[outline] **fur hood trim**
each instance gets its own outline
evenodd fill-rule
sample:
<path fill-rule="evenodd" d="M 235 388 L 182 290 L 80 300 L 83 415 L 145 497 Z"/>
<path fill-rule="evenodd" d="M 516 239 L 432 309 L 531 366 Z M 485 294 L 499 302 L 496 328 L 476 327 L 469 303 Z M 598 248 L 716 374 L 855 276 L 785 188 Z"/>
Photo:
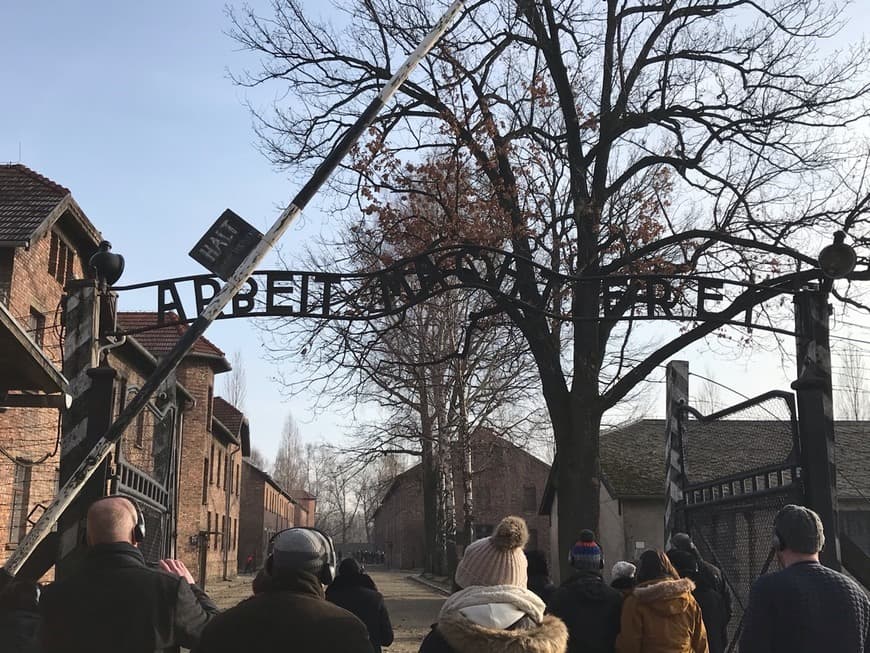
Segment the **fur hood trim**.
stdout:
<path fill-rule="evenodd" d="M 519 628 L 512 630 L 491 629 L 473 623 L 460 614 L 454 613 L 442 616 L 436 628 L 453 650 L 459 653 L 563 653 L 567 650 L 568 634 L 565 624 L 559 619 L 551 615 L 546 615 L 541 623 L 528 629 Z"/>
<path fill-rule="evenodd" d="M 491 604 L 508 604 L 521 611 L 532 619 L 536 624 L 540 624 L 543 618 L 546 606 L 540 598 L 528 589 L 510 585 L 497 585 L 495 586 L 472 586 L 451 595 L 442 606 L 439 616 L 439 622 L 447 616 L 455 614 L 464 608 L 475 606 Z"/>
<path fill-rule="evenodd" d="M 696 604 L 691 591 L 695 590 L 695 585 L 688 577 L 675 580 L 671 579 L 654 581 L 647 584 L 643 584 L 634 588 L 633 595 L 636 600 L 658 614 L 671 616 L 687 612 Z"/>

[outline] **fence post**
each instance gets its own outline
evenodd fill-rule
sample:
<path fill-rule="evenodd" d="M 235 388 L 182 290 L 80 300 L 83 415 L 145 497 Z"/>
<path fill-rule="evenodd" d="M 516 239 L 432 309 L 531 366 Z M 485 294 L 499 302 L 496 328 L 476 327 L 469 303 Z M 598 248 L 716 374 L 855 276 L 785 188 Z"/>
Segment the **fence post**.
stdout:
<path fill-rule="evenodd" d="M 808 288 L 795 293 L 795 310 L 797 366 L 798 377 L 791 387 L 796 391 L 799 418 L 798 429 L 801 451 L 801 471 L 806 505 L 818 513 L 824 526 L 826 543 L 820 557 L 822 563 L 835 570 L 841 570 L 836 479 L 835 446 L 829 330 L 829 316 L 828 293 L 816 288 Z"/>
<path fill-rule="evenodd" d="M 685 484 L 680 427 L 680 421 L 683 417 L 682 407 L 688 403 L 689 393 L 689 361 L 674 360 L 668 363 L 666 369 L 666 444 L 665 448 L 666 464 L 666 488 L 664 526 L 664 543 L 668 548 L 672 534 L 686 528 L 684 521 L 678 518 L 677 510 L 684 500 L 683 489 Z"/>

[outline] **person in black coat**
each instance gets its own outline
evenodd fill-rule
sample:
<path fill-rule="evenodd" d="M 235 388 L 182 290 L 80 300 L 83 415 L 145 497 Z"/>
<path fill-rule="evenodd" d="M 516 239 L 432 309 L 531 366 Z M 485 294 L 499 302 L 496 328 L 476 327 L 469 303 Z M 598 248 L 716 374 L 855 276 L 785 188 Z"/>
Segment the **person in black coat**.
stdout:
<path fill-rule="evenodd" d="M 562 619 L 569 631 L 568 653 L 613 653 L 617 636 L 619 632 L 623 597 L 619 591 L 610 587 L 602 577 L 603 555 L 590 530 L 583 530 L 579 541 L 569 551 L 569 559 L 575 571 L 554 593 L 548 606 L 548 612 Z"/>
<path fill-rule="evenodd" d="M 530 550 L 525 552 L 528 564 L 528 588 L 540 597 L 545 603 L 549 603 L 551 596 L 555 590 L 555 586 L 549 575 L 549 572 L 547 560 L 543 552 L 539 550 Z"/>
<path fill-rule="evenodd" d="M 0 648 L 5 653 L 39 653 L 38 631 L 40 622 L 38 606 L 39 587 L 34 581 L 13 581 L 0 594 Z"/>
<path fill-rule="evenodd" d="M 723 653 L 727 650 L 728 640 L 727 626 L 730 615 L 722 594 L 714 589 L 709 583 L 699 583 L 694 579 L 699 578 L 699 568 L 697 560 L 692 554 L 685 551 L 673 549 L 666 554 L 681 577 L 692 579 L 695 583 L 695 588 L 692 593 L 701 610 L 703 620 L 707 633 L 708 644 L 710 653 Z"/>
<path fill-rule="evenodd" d="M 79 569 L 68 577 L 44 587 L 39 603 L 42 622 L 40 639 L 44 653 L 144 653 L 177 651 L 180 647 L 195 648 L 204 627 L 218 610 L 208 597 L 194 585 L 190 573 L 180 561 L 161 560 L 161 569 L 149 569 L 137 545 L 142 538 L 141 514 L 133 502 L 125 497 L 110 496 L 93 503 L 87 513 L 87 540 L 90 547 Z"/>
<path fill-rule="evenodd" d="M 347 558 L 340 563 L 336 580 L 326 589 L 326 599 L 356 615 L 367 627 L 369 638 L 375 653 L 381 653 L 381 647 L 388 647 L 393 641 L 394 635 L 389 615 L 382 595 L 378 592 L 374 582 L 355 559 Z"/>
<path fill-rule="evenodd" d="M 262 570 L 253 583 L 255 595 L 215 617 L 205 629 L 195 653 L 285 653 L 373 653 L 366 625 L 354 614 L 325 600 L 324 585 L 333 581 L 335 553 L 330 539 L 315 529 L 297 527 L 284 530 L 275 535 L 272 541 L 272 550 Z"/>

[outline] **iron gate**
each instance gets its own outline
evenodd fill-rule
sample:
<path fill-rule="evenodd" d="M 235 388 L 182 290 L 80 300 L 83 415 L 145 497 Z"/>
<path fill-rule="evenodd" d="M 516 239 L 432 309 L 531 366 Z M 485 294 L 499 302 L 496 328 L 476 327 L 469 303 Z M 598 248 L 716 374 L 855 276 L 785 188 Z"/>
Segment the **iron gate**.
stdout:
<path fill-rule="evenodd" d="M 132 497 L 136 500 L 142 511 L 146 526 L 146 538 L 138 546 L 147 562 L 152 563 L 164 558 L 174 556 L 173 546 L 174 530 L 173 518 L 175 454 L 173 443 L 176 423 L 175 405 L 171 404 L 161 412 L 150 404 L 136 423 L 134 433 L 126 432 L 118 445 L 112 492 Z M 146 431 L 153 434 L 150 439 L 144 435 Z M 151 449 L 140 446 L 139 441 Z"/>
<path fill-rule="evenodd" d="M 780 508 L 789 503 L 803 503 L 795 398 L 790 392 L 772 391 L 707 416 L 685 404 L 679 414 L 679 442 L 683 471 L 683 500 L 676 508 L 676 526 L 691 535 L 703 558 L 714 563 L 721 569 L 732 597 L 732 618 L 729 624 L 729 640 L 733 640 L 738 630 L 753 581 L 761 574 L 776 568 L 771 562 L 771 540 L 773 519 Z"/>

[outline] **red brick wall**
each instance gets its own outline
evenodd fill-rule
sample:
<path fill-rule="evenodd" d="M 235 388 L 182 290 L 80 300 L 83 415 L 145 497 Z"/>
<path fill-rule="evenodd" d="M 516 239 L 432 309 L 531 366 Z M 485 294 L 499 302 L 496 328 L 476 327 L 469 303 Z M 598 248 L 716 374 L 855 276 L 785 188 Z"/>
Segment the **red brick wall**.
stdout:
<path fill-rule="evenodd" d="M 248 555 L 254 554 L 255 564 L 258 568 L 263 564 L 269 539 L 276 533 L 286 528 L 305 525 L 296 521 L 296 512 L 294 504 L 259 472 L 246 462 L 242 471 L 242 508 L 241 513 L 238 558 L 239 568 L 243 569 Z"/>
<path fill-rule="evenodd" d="M 62 355 L 59 335 L 60 331 L 58 307 L 63 293 L 62 284 L 49 271 L 50 233 L 36 242 L 30 249 L 18 248 L 14 250 L 7 308 L 26 331 L 31 308 L 45 317 L 45 327 L 41 332 L 44 350 L 60 369 Z M 0 445 L 12 455 L 30 459 L 37 459 L 54 450 L 57 437 L 58 410 L 52 409 L 8 409 L 0 414 Z M 27 505 L 25 512 L 29 513 L 35 509 L 34 518 L 40 514 L 39 504 L 46 505 L 54 498 L 57 486 L 59 453 L 51 457 L 43 464 L 31 468 Z M 0 456 L 0 562 L 4 561 L 15 545 L 10 543 L 13 493 L 13 486 L 16 474 L 15 465 L 8 458 Z M 84 277 L 81 257 L 75 256 L 73 263 L 73 277 L 80 278 Z M 11 372 L 3 369 L 4 375 Z"/>
<path fill-rule="evenodd" d="M 236 445 L 226 445 L 212 434 L 210 422 L 211 414 L 208 398 L 212 396 L 215 382 L 213 370 L 207 359 L 189 357 L 178 369 L 178 381 L 196 398 L 196 405 L 188 410 L 185 415 L 179 471 L 178 555 L 196 578 L 200 578 L 200 546 L 204 546 L 206 562 L 205 575 L 207 580 L 222 578 L 224 574 L 224 553 L 227 557 L 227 574 L 230 578 L 236 574 L 236 536 L 238 532 L 239 496 L 236 491 L 236 484 L 232 483 L 229 512 L 226 506 L 225 460 L 229 450 L 234 466 L 240 459 Z M 207 458 L 209 471 L 206 483 L 206 497 L 203 503 L 203 482 L 204 462 Z M 228 538 L 218 532 L 207 535 L 201 543 L 198 535 L 203 531 L 224 531 L 228 531 Z M 231 475 L 227 466 L 227 481 Z"/>
<path fill-rule="evenodd" d="M 473 466 L 475 471 L 472 484 L 475 501 L 475 537 L 490 534 L 487 528 L 494 528 L 502 518 L 510 514 L 518 515 L 526 519 L 530 532 L 529 548 L 537 548 L 549 556 L 549 518 L 537 514 L 550 466 L 503 440 L 488 438 L 476 448 Z M 399 476 L 397 485 L 382 504 L 374 519 L 374 544 L 385 552 L 387 565 L 394 568 L 411 568 L 423 566 L 424 537 L 423 524 L 422 468 L 418 466 Z M 464 518 L 462 481 L 458 472 L 454 474 L 457 528 L 461 531 Z"/>

